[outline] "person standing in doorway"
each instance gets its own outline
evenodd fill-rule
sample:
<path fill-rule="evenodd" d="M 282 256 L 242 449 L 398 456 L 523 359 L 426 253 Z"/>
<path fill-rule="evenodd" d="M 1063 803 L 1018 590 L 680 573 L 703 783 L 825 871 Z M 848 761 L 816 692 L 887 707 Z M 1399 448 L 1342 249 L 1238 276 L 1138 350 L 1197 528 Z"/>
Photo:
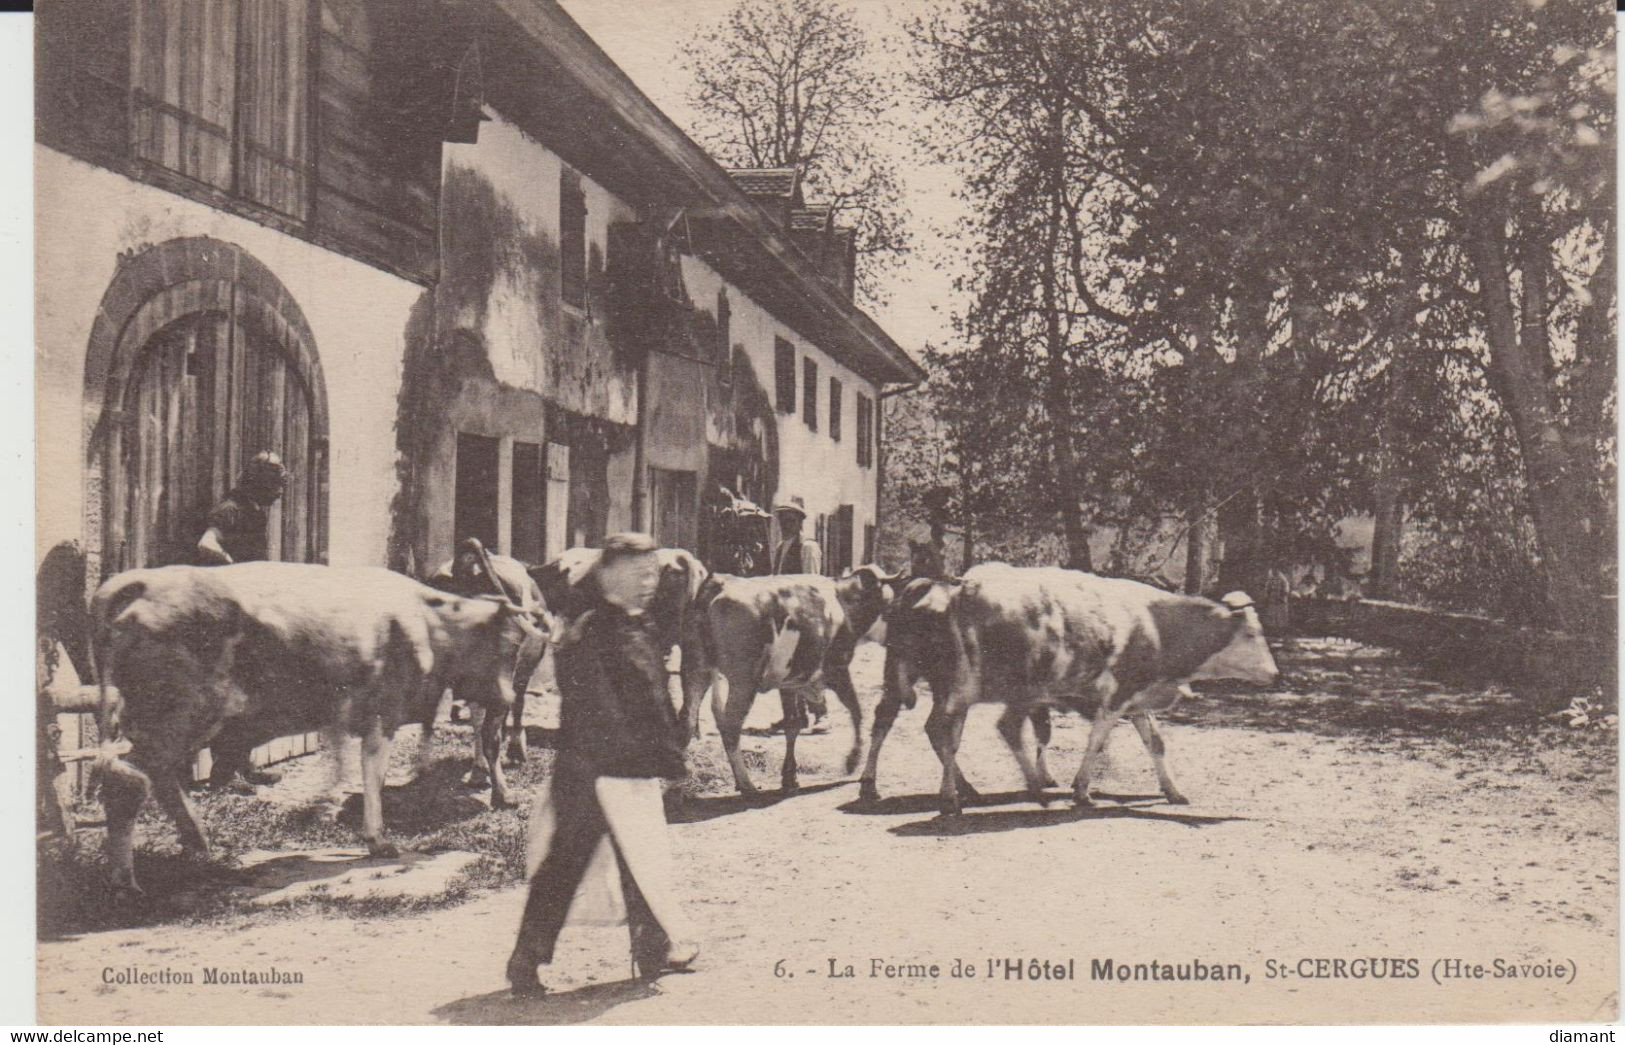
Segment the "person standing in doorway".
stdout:
<path fill-rule="evenodd" d="M 196 544 L 195 564 L 209 566 L 267 560 L 269 510 L 284 493 L 288 471 L 279 454 L 268 449 L 257 454 L 242 471 L 234 488 L 209 512 L 207 528 Z M 250 762 L 253 740 L 236 726 L 235 720 L 228 720 L 210 744 L 212 760 L 210 786 L 251 791 L 254 784 L 276 784 L 281 778 L 280 772 L 253 767 Z"/>
<path fill-rule="evenodd" d="M 685 767 L 662 654 L 647 612 L 657 590 L 661 567 L 653 540 L 644 534 L 621 534 L 606 539 L 598 563 L 581 583 L 589 605 L 567 625 L 555 651 L 556 679 L 562 700 L 557 755 L 550 784 L 532 820 L 551 823 L 551 833 L 536 860 L 515 946 L 505 974 L 516 995 L 533 996 L 546 992 L 537 978 L 537 965 L 551 963 L 559 934 L 607 836 L 618 874 L 635 969 L 646 980 L 668 969 L 688 969 L 699 950 L 677 895 L 660 782 L 682 778 Z"/>
<path fill-rule="evenodd" d="M 772 573 L 777 575 L 822 574 L 821 549 L 817 541 L 802 534 L 806 513 L 803 499 L 797 495 L 774 505 L 774 515 L 778 522 L 781 538 L 774 555 Z M 820 692 L 815 695 L 809 692 L 802 697 L 810 714 L 809 726 L 816 726 L 827 716 L 827 703 Z M 781 732 L 785 726 L 781 719 L 768 728 L 773 732 Z"/>
<path fill-rule="evenodd" d="M 801 497 L 797 496 L 775 504 L 774 515 L 780 527 L 780 541 L 775 551 L 772 572 L 779 575 L 792 574 L 822 574 L 821 549 L 815 540 L 803 536 L 802 531 L 807 514 Z"/>

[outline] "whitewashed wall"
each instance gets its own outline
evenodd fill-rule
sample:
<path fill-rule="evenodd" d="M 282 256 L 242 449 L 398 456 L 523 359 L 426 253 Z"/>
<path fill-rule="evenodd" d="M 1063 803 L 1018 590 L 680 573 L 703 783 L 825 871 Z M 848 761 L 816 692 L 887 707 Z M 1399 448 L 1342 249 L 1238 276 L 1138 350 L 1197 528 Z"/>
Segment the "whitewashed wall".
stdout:
<path fill-rule="evenodd" d="M 39 227 L 48 231 L 36 240 L 36 387 L 37 471 L 36 562 L 54 544 L 67 538 L 83 542 L 85 454 L 83 423 L 85 354 L 99 305 L 114 275 L 119 255 L 179 237 L 210 236 L 239 246 L 272 270 L 308 320 L 326 381 L 330 413 L 329 512 L 329 561 L 334 564 L 385 565 L 390 501 L 396 489 L 394 424 L 409 312 L 426 289 L 361 262 L 36 145 L 36 202 Z"/>

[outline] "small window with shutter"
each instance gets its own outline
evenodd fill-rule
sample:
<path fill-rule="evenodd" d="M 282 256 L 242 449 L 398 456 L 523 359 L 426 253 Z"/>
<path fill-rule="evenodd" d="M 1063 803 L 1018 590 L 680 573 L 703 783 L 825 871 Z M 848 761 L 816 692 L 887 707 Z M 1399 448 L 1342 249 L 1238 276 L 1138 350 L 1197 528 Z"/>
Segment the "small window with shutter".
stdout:
<path fill-rule="evenodd" d="M 803 360 L 804 371 L 803 390 L 803 419 L 808 428 L 814 432 L 818 431 L 818 367 L 815 360 L 809 357 Z"/>
<path fill-rule="evenodd" d="M 841 382 L 837 379 L 832 377 L 829 382 L 829 434 L 833 440 L 839 442 L 842 437 L 842 428 L 843 390 Z"/>
<path fill-rule="evenodd" d="M 796 409 L 796 390 L 795 353 L 793 345 L 783 338 L 775 338 L 775 394 L 776 405 L 779 412 L 793 415 Z"/>

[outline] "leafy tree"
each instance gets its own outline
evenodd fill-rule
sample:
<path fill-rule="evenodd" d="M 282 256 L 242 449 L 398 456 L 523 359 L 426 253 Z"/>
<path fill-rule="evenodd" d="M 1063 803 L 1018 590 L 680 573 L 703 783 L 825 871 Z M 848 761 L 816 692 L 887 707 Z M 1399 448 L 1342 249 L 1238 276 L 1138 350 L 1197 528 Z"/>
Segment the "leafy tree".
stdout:
<path fill-rule="evenodd" d="M 887 116 L 897 93 L 879 69 L 869 40 L 852 12 L 831 0 L 741 0 L 720 26 L 701 26 L 683 48 L 684 66 L 692 81 L 688 100 L 698 115 L 694 136 L 722 162 L 735 167 L 801 167 L 809 199 L 832 204 L 838 221 L 854 228 L 859 259 L 858 286 L 872 300 L 878 296 L 878 275 L 907 252 L 910 243 L 897 167 L 876 144 L 888 133 Z"/>

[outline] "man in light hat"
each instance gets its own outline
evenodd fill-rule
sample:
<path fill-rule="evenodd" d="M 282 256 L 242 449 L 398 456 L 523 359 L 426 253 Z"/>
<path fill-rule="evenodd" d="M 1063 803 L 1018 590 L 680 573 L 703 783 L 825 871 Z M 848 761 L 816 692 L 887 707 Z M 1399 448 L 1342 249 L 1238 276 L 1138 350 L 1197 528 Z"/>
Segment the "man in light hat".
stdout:
<path fill-rule="evenodd" d="M 777 574 L 822 574 L 821 551 L 817 541 L 802 536 L 802 527 L 807 515 L 802 497 L 796 496 L 777 503 L 773 509 L 781 531 L 781 540 L 774 554 L 772 573 Z"/>
<path fill-rule="evenodd" d="M 802 536 L 802 527 L 807 515 L 802 497 L 796 496 L 778 502 L 773 509 L 780 528 L 781 540 L 773 556 L 772 574 L 822 574 L 821 549 L 816 540 Z M 803 698 L 811 715 L 811 722 L 814 726 L 827 715 L 827 705 L 820 692 L 816 696 L 809 693 Z M 782 732 L 785 723 L 781 720 L 769 728 L 774 732 Z"/>

